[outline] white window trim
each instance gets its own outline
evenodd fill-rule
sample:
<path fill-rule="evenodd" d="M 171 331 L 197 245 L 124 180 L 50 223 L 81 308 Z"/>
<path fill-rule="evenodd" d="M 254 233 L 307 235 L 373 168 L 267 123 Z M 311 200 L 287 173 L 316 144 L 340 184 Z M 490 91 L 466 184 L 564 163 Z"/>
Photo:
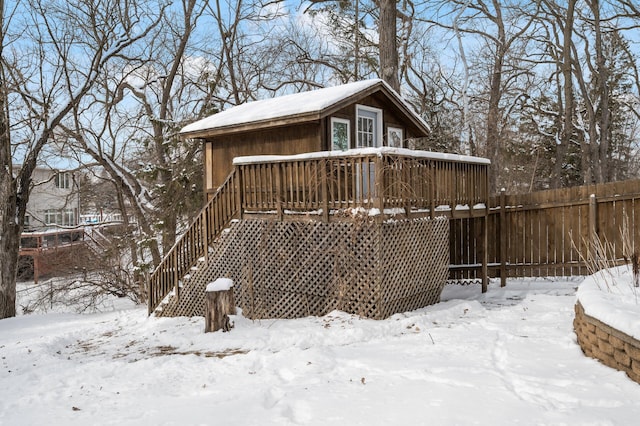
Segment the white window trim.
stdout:
<path fill-rule="evenodd" d="M 334 150 L 333 135 L 333 129 L 334 123 L 339 123 L 348 125 L 347 126 L 347 149 L 350 149 L 351 145 L 351 139 L 350 141 L 351 132 L 350 125 L 351 123 L 349 119 L 340 118 L 336 117 L 331 117 L 331 121 L 330 119 L 331 124 L 330 128 L 331 136 L 330 140 L 331 148 L 332 152 Z"/>
<path fill-rule="evenodd" d="M 377 147 L 383 146 L 382 140 L 383 136 L 383 110 L 381 109 L 359 104 L 356 104 L 356 136 L 358 131 L 358 125 L 360 114 L 359 115 L 360 110 L 372 112 L 377 114 L 376 132 L 377 138 L 375 142 Z M 361 146 L 357 146 L 359 142 L 358 141 L 357 136 L 356 138 L 356 148 L 362 148 Z"/>
<path fill-rule="evenodd" d="M 391 147 L 392 136 L 395 132 L 400 134 L 400 146 L 397 146 L 397 148 L 403 148 L 404 133 L 402 128 L 394 127 L 388 127 L 387 130 L 387 146 Z"/>
<path fill-rule="evenodd" d="M 55 184 L 56 188 L 61 189 L 70 189 L 71 187 L 71 176 L 69 172 L 59 171 L 58 171 L 55 176 Z"/>

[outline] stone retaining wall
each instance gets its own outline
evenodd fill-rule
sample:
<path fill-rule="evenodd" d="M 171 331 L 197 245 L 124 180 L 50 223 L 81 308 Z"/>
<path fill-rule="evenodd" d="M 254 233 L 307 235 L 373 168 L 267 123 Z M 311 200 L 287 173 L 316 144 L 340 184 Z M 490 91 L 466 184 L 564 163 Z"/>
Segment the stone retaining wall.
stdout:
<path fill-rule="evenodd" d="M 577 336 L 577 340 L 584 353 L 588 356 L 597 359 L 607 366 L 624 372 L 634 381 L 640 383 L 640 342 L 634 338 L 627 335 L 590 316 L 586 315 L 581 304 L 577 301 L 575 308 L 574 330 Z"/>

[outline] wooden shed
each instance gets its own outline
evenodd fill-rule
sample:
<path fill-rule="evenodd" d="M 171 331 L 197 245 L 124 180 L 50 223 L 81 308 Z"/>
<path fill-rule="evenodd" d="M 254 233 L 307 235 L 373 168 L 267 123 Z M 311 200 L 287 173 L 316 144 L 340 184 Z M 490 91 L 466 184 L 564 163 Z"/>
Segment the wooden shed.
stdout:
<path fill-rule="evenodd" d="M 449 272 L 449 219 L 486 218 L 478 235 L 483 251 L 473 256 L 483 269 L 483 291 L 486 287 L 488 159 L 407 149 L 409 140 L 426 136 L 430 130 L 424 121 L 383 80 L 369 80 L 240 105 L 188 125 L 180 132 L 183 137 L 202 140 L 205 146 L 205 207 L 148 279 L 149 312 L 161 316 L 202 315 L 206 284 L 222 277 L 233 279 L 235 298 L 249 318 L 283 318 L 325 314 L 334 308 L 372 318 L 381 318 L 437 302 Z"/>
<path fill-rule="evenodd" d="M 375 148 L 384 146 L 406 148 L 407 140 L 427 136 L 429 130 L 427 125 L 388 84 L 378 78 L 243 104 L 195 122 L 182 129 L 181 135 L 188 138 L 201 139 L 205 144 L 205 192 L 210 196 L 221 186 L 231 171 L 233 158 L 260 155 L 288 155 L 322 151 L 345 150 L 359 148 Z"/>

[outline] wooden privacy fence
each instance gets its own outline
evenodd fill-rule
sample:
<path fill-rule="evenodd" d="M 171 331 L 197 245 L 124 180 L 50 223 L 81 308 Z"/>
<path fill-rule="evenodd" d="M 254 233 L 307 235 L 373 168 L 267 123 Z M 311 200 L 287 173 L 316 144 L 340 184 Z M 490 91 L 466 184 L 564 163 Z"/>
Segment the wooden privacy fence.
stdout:
<path fill-rule="evenodd" d="M 634 251 L 640 250 L 640 179 L 606 184 L 592 185 L 516 195 L 503 194 L 491 198 L 488 225 L 488 265 L 489 275 L 495 277 L 566 276 L 583 275 L 589 272 L 584 261 L 593 235 L 609 245 L 609 263 L 620 263 Z M 451 221 L 451 243 L 450 247 L 451 279 L 477 278 L 480 270 L 478 220 L 474 218 Z"/>

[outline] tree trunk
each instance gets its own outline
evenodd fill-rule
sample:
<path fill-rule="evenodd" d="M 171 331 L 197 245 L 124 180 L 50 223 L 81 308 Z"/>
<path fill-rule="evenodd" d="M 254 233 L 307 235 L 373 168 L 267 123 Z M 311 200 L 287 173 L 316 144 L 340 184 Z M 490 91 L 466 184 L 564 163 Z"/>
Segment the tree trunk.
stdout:
<path fill-rule="evenodd" d="M 0 319 L 15 316 L 16 312 L 15 306 L 17 269 L 21 228 L 21 222 L 18 217 L 18 199 L 16 189 L 16 181 L 13 176 L 12 160 L 8 127 L 8 118 L 6 114 L 6 98 L 4 90 L 0 95 L 0 208 Z M 0 88 L 4 88 L 4 84 L 0 84 Z"/>
<path fill-rule="evenodd" d="M 497 193 L 500 179 L 502 165 L 501 162 L 501 153 L 502 145 L 501 140 L 500 123 L 502 120 L 500 109 L 500 102 L 503 94 L 502 81 L 503 70 L 506 53 L 508 48 L 506 38 L 506 33 L 503 21 L 500 7 L 496 4 L 496 15 L 494 22 L 497 27 L 497 40 L 495 48 L 495 56 L 493 60 L 492 71 L 490 81 L 488 106 L 486 128 L 486 137 L 487 157 L 491 160 L 492 166 L 492 172 L 489 177 L 489 190 L 491 194 Z"/>
<path fill-rule="evenodd" d="M 380 74 L 382 79 L 390 85 L 395 91 L 400 92 L 400 86 L 398 76 L 398 54 L 396 34 L 397 22 L 396 0 L 380 0 L 379 35 Z"/>
<path fill-rule="evenodd" d="M 496 193 L 498 189 L 497 184 L 500 180 L 499 178 L 501 166 L 500 151 L 501 147 L 499 126 L 500 118 L 501 120 L 499 106 L 501 95 L 501 91 L 503 56 L 502 52 L 496 52 L 491 80 L 488 109 L 487 114 L 487 121 L 486 125 L 487 131 L 486 137 L 487 157 L 491 160 L 492 170 L 493 171 L 490 175 L 489 188 L 491 194 Z"/>
<path fill-rule="evenodd" d="M 590 5 L 593 15 L 593 21 L 595 37 L 596 68 L 597 96 L 599 99 L 599 127 L 596 133 L 598 139 L 597 162 L 594 157 L 595 175 L 597 183 L 603 183 L 609 180 L 609 130 L 610 122 L 609 99 L 609 89 L 608 85 L 609 75 L 603 50 L 602 41 L 602 32 L 600 16 L 600 1 L 591 1 Z"/>
<path fill-rule="evenodd" d="M 16 182 L 13 176 L 11 145 L 7 109 L 7 101 L 6 84 L 4 76 L 4 69 L 0 60 L 0 319 L 11 317 L 15 316 L 16 282 L 20 235 L 21 231 L 19 222 L 17 218 L 17 203 Z M 4 45 L 4 34 L 1 33 L 4 29 L 4 1 L 0 0 L 0 56 Z"/>
<path fill-rule="evenodd" d="M 0 319 L 15 316 L 16 312 L 15 302 L 17 269 L 19 251 L 20 225 L 16 223 L 17 203 L 15 181 L 12 174 L 10 146 L 6 122 L 5 106 L 4 102 L 0 101 L 0 107 L 2 111 L 0 121 L 0 199 Z M 0 98 L 5 98 L 1 94 Z"/>
<path fill-rule="evenodd" d="M 567 11 L 563 34 L 563 54 L 562 71 L 564 87 L 564 118 L 563 127 L 561 135 L 560 146 L 557 146 L 556 161 L 554 169 L 555 179 L 551 180 L 556 188 L 562 185 L 563 179 L 563 166 L 566 161 L 566 154 L 567 150 L 570 145 L 573 134 L 573 118 L 574 108 L 573 104 L 572 63 L 572 43 L 574 16 L 575 6 L 576 0 L 569 0 L 567 7 Z"/>
<path fill-rule="evenodd" d="M 0 254 L 0 319 L 12 317 L 16 316 L 16 283 L 19 246 L 19 235 L 12 229 L 5 229 L 8 227 L 2 226 L 2 242 Z M 18 228 L 14 225 L 7 228 Z"/>

